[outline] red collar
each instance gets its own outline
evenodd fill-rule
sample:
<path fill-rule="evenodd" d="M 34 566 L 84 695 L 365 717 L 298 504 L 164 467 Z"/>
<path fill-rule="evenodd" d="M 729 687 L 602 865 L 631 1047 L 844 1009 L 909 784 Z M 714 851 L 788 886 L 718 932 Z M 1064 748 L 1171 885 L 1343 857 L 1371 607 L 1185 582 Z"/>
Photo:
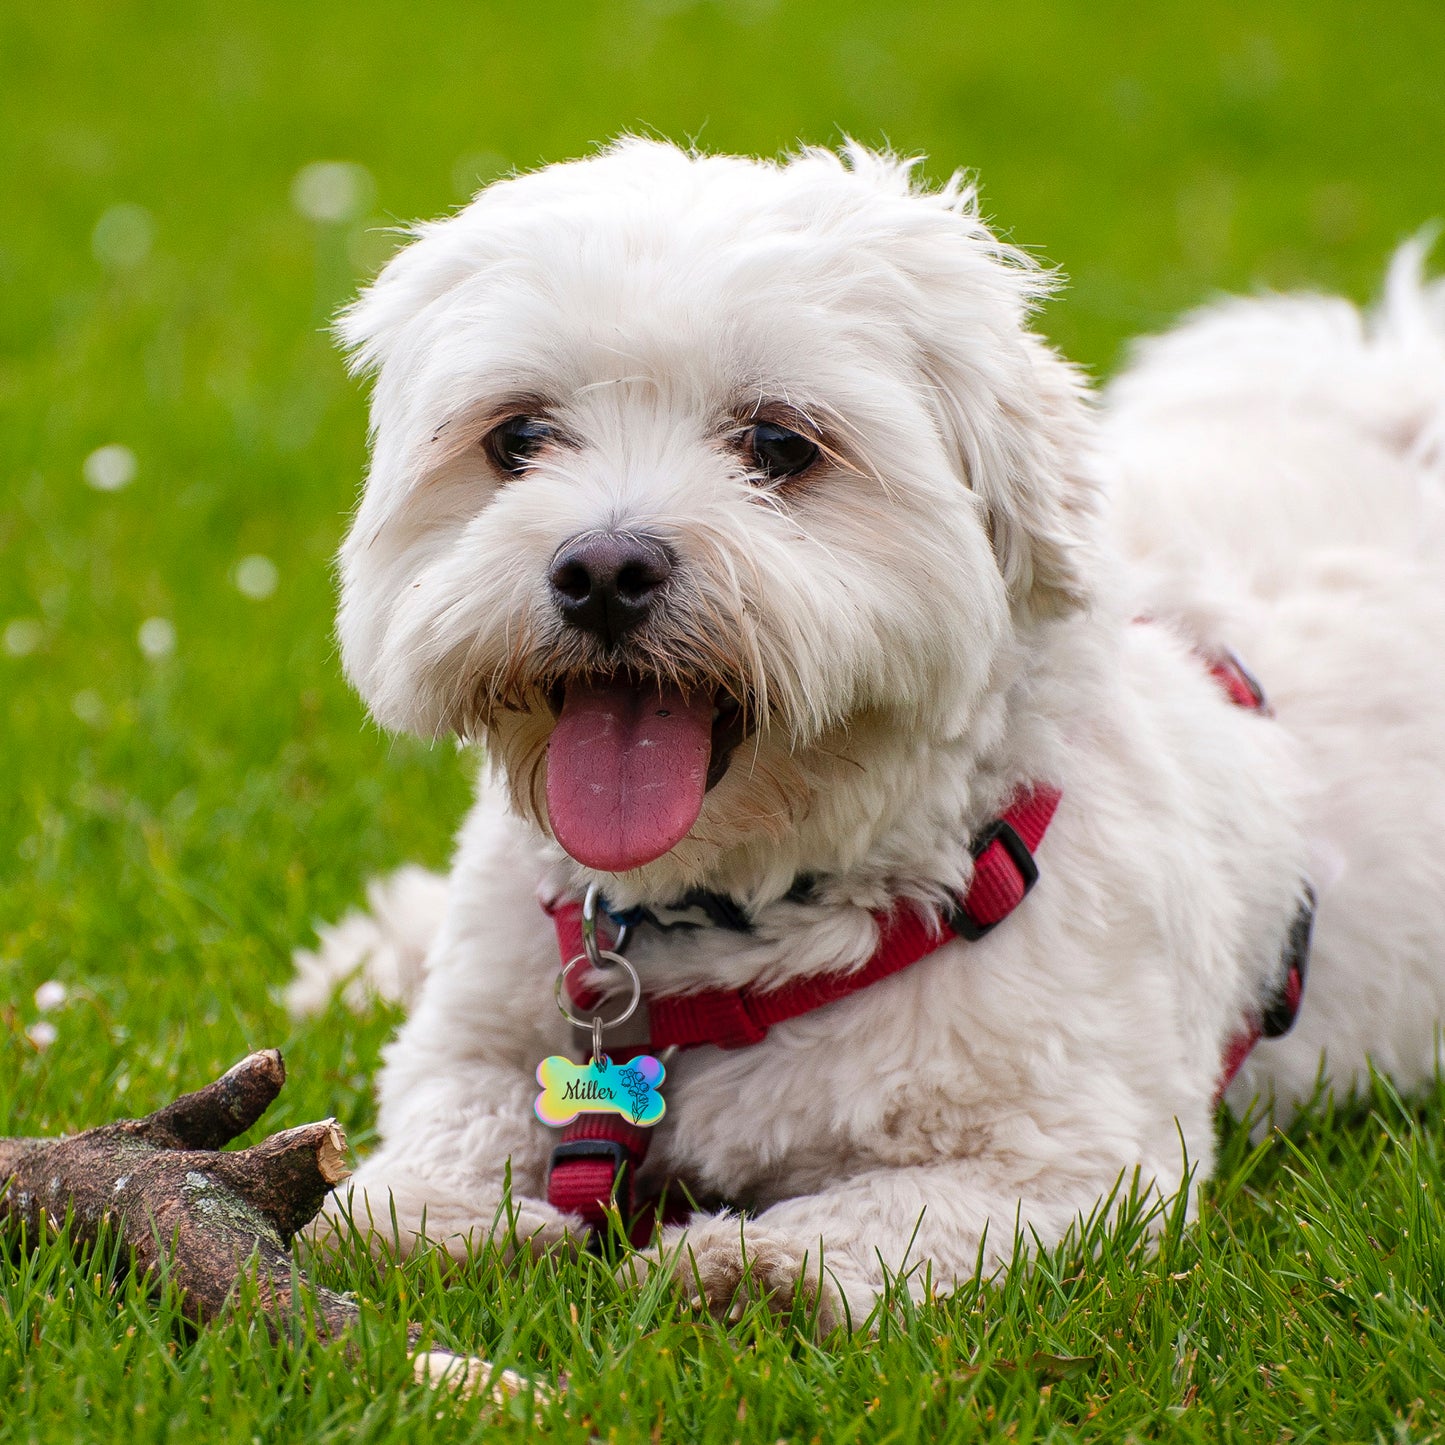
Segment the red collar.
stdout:
<path fill-rule="evenodd" d="M 807 976 L 773 988 L 708 989 L 684 994 L 645 995 L 649 1028 L 647 1045 L 652 1051 L 710 1045 L 729 1050 L 759 1043 L 773 1025 L 836 1002 L 910 966 L 957 936 L 976 941 L 1016 909 L 1039 876 L 1034 857 L 1062 796 L 1056 789 L 1042 787 L 1023 790 L 1004 814 L 980 833 L 973 843 L 974 877 L 966 895 L 954 908 L 930 911 L 904 906 L 874 916 L 880 933 L 873 956 L 852 972 Z M 563 962 L 583 953 L 581 903 L 564 901 L 550 907 Z M 573 1010 L 582 1015 L 594 1011 L 602 999 L 580 968 L 566 975 Z"/>
<path fill-rule="evenodd" d="M 759 1043 L 773 1025 L 836 1002 L 912 965 L 956 937 L 979 939 L 1018 907 L 1039 876 L 1034 856 L 1062 796 L 1053 788 L 1025 788 L 1003 815 L 973 840 L 974 875 L 967 894 L 952 908 L 929 913 L 907 906 L 876 914 L 880 943 L 870 959 L 854 972 L 805 977 L 771 989 L 710 989 L 687 994 L 646 996 L 649 1048 L 654 1051 L 710 1045 L 730 1049 Z M 614 1201 L 638 1246 L 646 1243 L 657 1220 L 679 1222 L 687 1215 L 674 1198 L 665 1208 L 642 1208 L 634 1219 L 633 1176 L 646 1158 L 652 1133 L 612 1114 L 583 1114 L 565 1128 L 561 1142 L 553 1149 L 547 1184 L 547 1200 L 562 1212 L 580 1215 L 594 1231 L 605 1230 L 608 1208 Z M 584 953 L 581 902 L 560 902 L 549 906 L 564 966 Z M 564 974 L 573 1009 L 583 1015 L 594 1010 L 602 999 L 575 970 Z"/>

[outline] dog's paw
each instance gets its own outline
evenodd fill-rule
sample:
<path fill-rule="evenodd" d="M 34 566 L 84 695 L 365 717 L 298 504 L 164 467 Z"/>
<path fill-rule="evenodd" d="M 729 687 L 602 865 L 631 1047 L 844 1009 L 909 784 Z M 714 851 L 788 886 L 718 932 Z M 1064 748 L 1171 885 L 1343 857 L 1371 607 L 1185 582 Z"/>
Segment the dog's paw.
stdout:
<path fill-rule="evenodd" d="M 308 1233 L 313 1244 L 332 1253 L 358 1237 L 373 1254 L 406 1257 L 423 1248 L 440 1248 L 454 1260 L 464 1263 L 491 1242 L 508 1260 L 525 1251 L 537 1256 L 556 1246 L 577 1250 L 585 1240 L 581 1223 L 542 1201 L 517 1196 L 487 1211 L 477 1201 L 465 1202 L 444 1196 L 433 1189 L 358 1187 L 347 1185 L 330 1195 Z"/>
<path fill-rule="evenodd" d="M 750 1305 L 761 1302 L 779 1316 L 797 1309 L 821 1338 L 839 1327 L 860 1329 L 872 1308 L 874 1291 L 840 1259 L 830 1258 L 818 1240 L 808 1243 L 795 1236 L 731 1216 L 715 1216 L 665 1230 L 656 1248 L 624 1261 L 618 1272 L 630 1282 L 659 1269 L 668 1273 L 692 1307 L 728 1321 L 738 1320 Z"/>

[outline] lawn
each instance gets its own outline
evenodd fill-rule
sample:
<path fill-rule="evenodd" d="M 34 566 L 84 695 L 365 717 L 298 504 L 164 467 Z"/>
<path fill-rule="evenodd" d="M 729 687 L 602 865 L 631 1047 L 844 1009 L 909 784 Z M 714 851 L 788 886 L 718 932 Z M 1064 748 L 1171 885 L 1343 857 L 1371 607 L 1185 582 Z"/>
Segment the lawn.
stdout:
<path fill-rule="evenodd" d="M 55 1133 L 150 1109 L 258 1046 L 283 1046 L 293 1076 L 268 1125 L 336 1114 L 364 1152 L 373 1116 L 368 1080 L 395 1016 L 331 1014 L 294 1027 L 277 1001 L 292 949 L 361 895 L 365 878 L 408 859 L 442 864 L 468 792 L 468 763 L 452 749 L 379 735 L 342 682 L 330 633 L 330 563 L 364 465 L 364 400 L 327 341 L 326 321 L 394 244 L 386 227 L 453 207 L 487 176 L 573 154 L 628 127 L 760 153 L 847 135 L 928 154 L 931 175 L 971 166 L 1000 225 L 1072 277 L 1043 324 L 1070 354 L 1106 375 L 1126 339 L 1221 289 L 1316 284 L 1367 299 L 1395 242 L 1445 210 L 1445 9 L 1426 0 L 1150 7 L 1106 1 L 867 5 L 855 0 L 523 4 L 518 0 L 159 6 L 61 2 L 0 8 L 0 969 L 0 1133 Z M 1445 1434 L 1445 1091 L 1401 1103 L 1382 1084 L 1368 1101 L 1328 1106 L 1257 1148 L 1227 1120 L 1224 1163 L 1197 1223 L 1172 1222 L 1154 1253 L 1128 1219 L 1012 1278 L 888 1316 L 876 1338 L 815 1344 L 793 1323 L 753 1315 L 729 1330 L 692 1317 L 670 1296 L 625 1294 L 595 1261 L 504 1268 L 484 1257 L 444 1287 L 430 1264 L 325 1263 L 318 1275 L 377 1306 L 357 1363 L 319 1346 L 276 1345 L 241 1321 L 197 1335 L 111 1267 L 58 1245 L 0 1265 L 0 1439 L 233 1441 L 568 1440 L 1433 1439 Z M 407 1385 L 400 1341 L 408 1317 L 441 1341 L 571 1388 L 559 1401 L 502 1418 Z"/>

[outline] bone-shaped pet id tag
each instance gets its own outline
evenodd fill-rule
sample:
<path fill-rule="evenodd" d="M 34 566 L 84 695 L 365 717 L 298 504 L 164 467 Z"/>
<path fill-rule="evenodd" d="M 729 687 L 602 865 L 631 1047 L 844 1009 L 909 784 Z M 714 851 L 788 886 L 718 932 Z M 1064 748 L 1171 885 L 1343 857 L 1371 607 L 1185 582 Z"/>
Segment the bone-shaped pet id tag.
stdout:
<path fill-rule="evenodd" d="M 537 1066 L 536 1079 L 542 1088 L 533 1105 L 540 1122 L 552 1127 L 565 1126 L 582 1113 L 616 1113 L 638 1126 L 649 1127 L 659 1123 L 666 1109 L 660 1090 L 666 1069 L 657 1057 L 643 1054 L 635 1057 L 623 1065 L 612 1064 L 605 1055 L 579 1065 L 562 1056 L 548 1056 Z"/>

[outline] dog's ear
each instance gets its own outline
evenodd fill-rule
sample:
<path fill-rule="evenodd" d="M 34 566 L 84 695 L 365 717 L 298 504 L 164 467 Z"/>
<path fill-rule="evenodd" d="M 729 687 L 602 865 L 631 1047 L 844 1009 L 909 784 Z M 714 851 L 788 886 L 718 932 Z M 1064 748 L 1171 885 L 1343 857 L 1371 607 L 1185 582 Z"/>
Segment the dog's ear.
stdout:
<path fill-rule="evenodd" d="M 847 167 L 872 190 L 892 197 L 888 253 L 908 281 L 898 309 L 911 333 L 928 398 L 957 472 L 984 504 L 994 554 L 1017 613 L 1035 616 L 1061 615 L 1088 602 L 1093 529 L 1098 489 L 1089 465 L 1087 389 L 1081 376 L 1029 328 L 1033 312 L 1058 282 L 1026 253 L 994 236 L 979 216 L 976 191 L 960 174 L 938 189 L 927 189 L 914 179 L 917 164 L 850 145 L 843 150 Z"/>
<path fill-rule="evenodd" d="M 333 327 L 355 373 L 368 374 L 378 371 L 414 319 L 465 279 L 476 268 L 476 258 L 467 252 L 460 229 L 448 221 L 416 225 L 408 229 L 409 242 L 389 260 L 378 275 L 338 317 Z"/>
<path fill-rule="evenodd" d="M 1087 393 L 1078 373 L 1036 336 L 1026 333 L 1012 338 L 1007 365 L 989 365 L 990 376 L 981 376 L 978 356 L 964 343 L 935 350 L 924 366 L 935 392 L 945 439 L 959 472 L 983 502 L 995 559 L 1017 611 L 1033 617 L 1059 616 L 1087 605 L 1090 595 L 1094 528 L 1099 488 L 1089 466 L 1086 417 Z"/>

